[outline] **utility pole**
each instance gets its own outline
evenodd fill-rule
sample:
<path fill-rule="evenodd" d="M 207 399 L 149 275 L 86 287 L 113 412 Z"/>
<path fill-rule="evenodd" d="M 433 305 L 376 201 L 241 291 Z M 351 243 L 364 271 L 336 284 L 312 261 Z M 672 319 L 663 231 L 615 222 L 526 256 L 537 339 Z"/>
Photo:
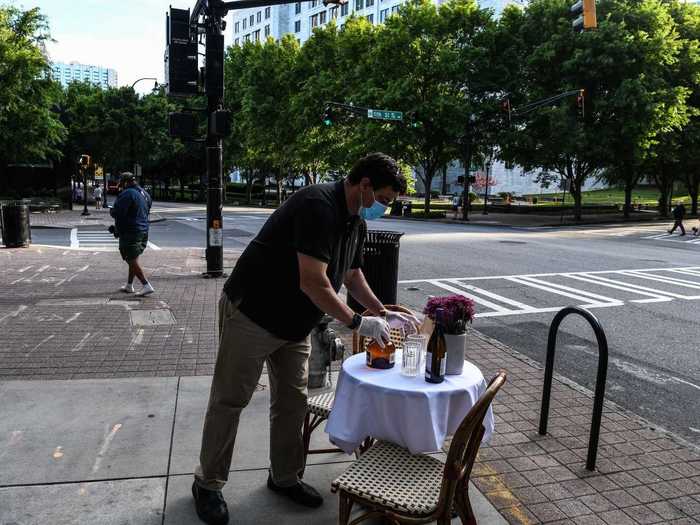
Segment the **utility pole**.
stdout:
<path fill-rule="evenodd" d="M 476 118 L 475 114 L 470 114 L 469 118 L 466 123 L 464 143 L 464 178 L 463 201 L 462 218 L 465 222 L 469 220 L 469 211 L 470 201 L 469 197 L 470 177 L 470 171 L 472 151 L 473 128 Z"/>
<path fill-rule="evenodd" d="M 488 207 L 489 180 L 490 172 L 492 164 L 491 159 L 487 160 L 485 167 L 486 169 L 486 180 L 485 195 L 484 199 L 483 216 L 488 214 L 487 206 Z"/>
<path fill-rule="evenodd" d="M 83 200 L 84 208 L 81 214 L 83 216 L 89 216 L 90 214 L 88 207 L 87 201 L 88 197 L 87 192 L 87 170 L 91 163 L 90 155 L 82 154 L 79 160 L 79 165 L 82 172 L 83 186 Z"/>

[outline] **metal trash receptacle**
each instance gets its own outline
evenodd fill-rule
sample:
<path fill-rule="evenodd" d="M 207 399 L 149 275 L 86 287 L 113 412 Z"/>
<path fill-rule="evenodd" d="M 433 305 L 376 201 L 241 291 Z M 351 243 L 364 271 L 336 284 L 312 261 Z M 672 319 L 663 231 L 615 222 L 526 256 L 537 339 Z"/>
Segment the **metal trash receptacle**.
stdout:
<path fill-rule="evenodd" d="M 363 273 L 370 287 L 380 301 L 384 304 L 397 304 L 397 288 L 400 239 L 403 233 L 399 232 L 376 230 L 368 230 L 363 251 Z M 348 292 L 347 303 L 355 312 L 362 313 L 365 309 Z"/>
<path fill-rule="evenodd" d="M 7 202 L 0 205 L 0 226 L 2 230 L 2 236 L 3 244 L 8 248 L 28 247 L 31 241 L 31 236 L 29 212 L 29 206 L 20 202 Z"/>

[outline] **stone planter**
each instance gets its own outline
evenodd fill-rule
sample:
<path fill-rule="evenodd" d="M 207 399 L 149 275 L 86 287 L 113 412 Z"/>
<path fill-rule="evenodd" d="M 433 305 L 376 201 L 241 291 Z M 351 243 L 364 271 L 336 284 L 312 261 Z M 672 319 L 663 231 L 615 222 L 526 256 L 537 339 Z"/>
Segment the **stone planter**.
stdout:
<path fill-rule="evenodd" d="M 451 334 L 445 334 L 446 348 L 447 352 L 446 375 L 458 375 L 462 373 L 464 363 L 467 337 L 466 333 L 457 335 Z"/>

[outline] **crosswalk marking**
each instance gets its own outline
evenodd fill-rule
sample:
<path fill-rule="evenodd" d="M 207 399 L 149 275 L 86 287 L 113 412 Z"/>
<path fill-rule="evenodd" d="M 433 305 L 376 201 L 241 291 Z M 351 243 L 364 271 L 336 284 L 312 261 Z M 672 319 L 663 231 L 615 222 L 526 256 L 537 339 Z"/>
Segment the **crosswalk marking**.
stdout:
<path fill-rule="evenodd" d="M 476 317 L 483 318 L 545 313 L 557 311 L 571 303 L 551 307 L 551 296 L 565 297 L 587 308 L 619 307 L 629 304 L 663 303 L 678 300 L 700 300 L 700 295 L 693 295 L 680 289 L 700 290 L 700 267 L 681 267 L 677 268 L 656 268 L 550 273 L 537 274 L 417 279 L 400 281 L 401 285 L 412 285 L 407 291 L 418 291 L 427 295 L 438 293 L 449 293 L 458 294 L 473 300 L 477 307 Z M 521 295 L 528 289 L 538 291 L 527 293 L 527 303 L 502 295 L 503 282 L 516 284 L 521 287 L 508 286 L 508 291 Z M 606 295 L 599 293 L 601 289 L 624 292 L 623 298 Z M 652 281 L 659 285 L 644 286 L 641 280 Z M 488 289 L 492 283 L 498 286 L 497 293 Z M 548 301 L 545 306 L 541 301 Z"/>

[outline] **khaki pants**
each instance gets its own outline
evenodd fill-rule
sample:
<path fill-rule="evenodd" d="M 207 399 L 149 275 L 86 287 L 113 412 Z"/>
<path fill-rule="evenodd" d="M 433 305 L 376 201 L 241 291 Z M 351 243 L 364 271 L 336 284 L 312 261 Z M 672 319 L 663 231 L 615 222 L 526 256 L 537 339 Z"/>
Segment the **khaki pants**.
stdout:
<path fill-rule="evenodd" d="M 241 412 L 249 403 L 262 372 L 263 364 L 267 363 L 270 387 L 270 458 L 272 480 L 279 486 L 292 486 L 298 481 L 298 473 L 304 466 L 302 428 L 307 406 L 308 359 L 310 352 L 309 340 L 290 342 L 277 338 L 248 319 L 223 293 L 219 302 L 219 348 L 204 426 L 199 465 L 195 472 L 195 479 L 203 488 L 219 491 L 227 481 Z"/>

